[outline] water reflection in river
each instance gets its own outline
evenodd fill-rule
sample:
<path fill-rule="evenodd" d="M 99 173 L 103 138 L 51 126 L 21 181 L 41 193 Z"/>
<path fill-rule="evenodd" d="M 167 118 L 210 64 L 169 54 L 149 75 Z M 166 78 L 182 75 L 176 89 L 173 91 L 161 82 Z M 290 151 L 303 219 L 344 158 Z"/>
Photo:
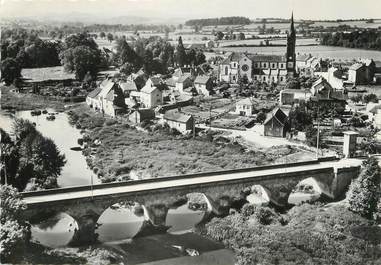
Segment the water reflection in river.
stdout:
<path fill-rule="evenodd" d="M 184 204 L 184 205 L 179 207 L 175 209 L 169 209 L 166 219 L 166 225 L 170 227 L 167 233 L 176 234 L 181 234 L 189 232 L 191 230 L 198 224 L 202 221 L 205 215 L 205 211 L 197 210 L 193 210 L 189 209 L 188 204 Z"/>
<path fill-rule="evenodd" d="M 31 225 L 32 242 L 40 243 L 45 246 L 53 247 L 59 247 L 67 245 L 73 237 L 75 229 L 78 229 L 78 225 L 72 217 L 64 213 L 60 213 L 36 225 Z"/>
<path fill-rule="evenodd" d="M 41 132 L 45 136 L 51 138 L 56 144 L 60 151 L 65 155 L 67 162 L 63 168 L 61 175 L 58 179 L 58 186 L 63 187 L 85 185 L 91 184 L 91 180 L 95 184 L 101 182 L 88 167 L 85 158 L 80 151 L 74 151 L 70 149 L 71 147 L 78 146 L 77 139 L 82 137 L 79 130 L 69 124 L 67 113 L 59 113 L 55 115 L 56 119 L 53 121 L 46 120 L 47 115 L 32 116 L 30 111 L 20 111 L 12 116 L 8 113 L 0 112 L 0 127 L 10 133 L 12 133 L 12 126 L 14 117 L 26 119 L 32 122 L 36 123 L 36 129 Z M 93 181 L 91 179 L 93 175 Z"/>
<path fill-rule="evenodd" d="M 126 206 L 124 207 L 115 206 L 109 208 L 102 214 L 97 222 L 99 226 L 96 232 L 98 235 L 98 240 L 101 242 L 107 242 L 127 240 L 132 238 L 138 233 L 142 226 L 145 219 L 144 214 L 139 214 L 135 211 L 133 207 Z"/>

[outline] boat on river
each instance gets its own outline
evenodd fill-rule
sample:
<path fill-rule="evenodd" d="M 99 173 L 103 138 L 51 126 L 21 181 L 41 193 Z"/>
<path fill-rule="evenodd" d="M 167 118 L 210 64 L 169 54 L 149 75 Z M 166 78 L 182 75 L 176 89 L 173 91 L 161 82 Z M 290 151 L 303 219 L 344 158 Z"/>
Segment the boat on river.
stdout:
<path fill-rule="evenodd" d="M 32 110 L 31 113 L 32 116 L 37 116 L 41 115 L 42 111 L 41 113 L 41 110 Z"/>
<path fill-rule="evenodd" d="M 54 121 L 56 117 L 54 115 L 50 114 L 50 115 L 46 117 L 46 120 L 50 121 Z"/>
<path fill-rule="evenodd" d="M 77 151 L 82 151 L 83 150 L 82 147 L 78 146 L 74 146 L 76 147 L 71 147 L 70 150 Z"/>

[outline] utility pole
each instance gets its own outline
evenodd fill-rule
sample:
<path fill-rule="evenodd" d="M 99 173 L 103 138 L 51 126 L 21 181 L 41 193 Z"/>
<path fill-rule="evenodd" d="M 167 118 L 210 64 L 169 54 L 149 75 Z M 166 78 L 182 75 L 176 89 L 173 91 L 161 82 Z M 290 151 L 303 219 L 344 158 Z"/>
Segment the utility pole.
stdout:
<path fill-rule="evenodd" d="M 319 146 L 320 130 L 320 124 L 319 109 L 319 100 L 317 100 L 317 138 L 316 153 L 316 159 L 318 159 L 319 153 L 318 155 L 319 150 Z"/>

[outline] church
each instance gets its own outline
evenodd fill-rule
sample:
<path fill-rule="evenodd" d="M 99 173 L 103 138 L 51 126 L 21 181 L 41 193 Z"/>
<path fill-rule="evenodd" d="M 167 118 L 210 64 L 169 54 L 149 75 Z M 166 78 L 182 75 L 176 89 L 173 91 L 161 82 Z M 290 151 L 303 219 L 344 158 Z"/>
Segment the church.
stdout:
<path fill-rule="evenodd" d="M 265 55 L 241 53 L 233 52 L 224 60 L 219 64 L 219 81 L 224 81 L 230 83 L 237 83 L 241 77 L 246 75 L 249 81 L 257 81 L 264 82 L 268 84 L 285 84 L 288 77 L 293 77 L 295 74 L 296 54 L 295 56 L 296 35 L 293 16 L 292 14 L 291 21 L 290 30 L 287 35 L 287 50 L 285 55 Z"/>

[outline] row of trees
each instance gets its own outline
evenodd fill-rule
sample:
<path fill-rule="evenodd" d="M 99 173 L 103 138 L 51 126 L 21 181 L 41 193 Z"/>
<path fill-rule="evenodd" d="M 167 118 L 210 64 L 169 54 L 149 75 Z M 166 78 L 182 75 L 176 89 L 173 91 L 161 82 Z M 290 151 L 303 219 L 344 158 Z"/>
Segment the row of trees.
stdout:
<path fill-rule="evenodd" d="M 115 65 L 121 66 L 121 72 L 128 75 L 136 71 L 142 67 L 147 74 L 155 73 L 166 74 L 168 71 L 168 67 L 189 65 L 197 66 L 205 62 L 205 56 L 202 51 L 192 49 L 187 51 L 184 46 L 181 37 L 179 37 L 178 45 L 174 48 L 170 43 L 160 38 L 154 38 L 146 39 L 140 38 L 130 46 L 125 39 L 118 39 L 116 47 L 116 54 L 113 60 Z"/>
<path fill-rule="evenodd" d="M 338 46 L 352 48 L 357 48 L 370 49 L 381 50 L 381 31 L 374 29 L 369 29 L 365 30 L 348 32 L 340 32 L 328 33 L 322 34 L 321 38 L 321 45 Z"/>
<path fill-rule="evenodd" d="M 185 24 L 187 26 L 207 26 L 228 25 L 246 25 L 251 23 L 251 21 L 249 18 L 240 16 L 233 16 L 229 17 L 214 18 L 198 19 L 194 19 L 186 21 Z"/>
<path fill-rule="evenodd" d="M 38 132 L 33 124 L 26 120 L 18 119 L 14 123 L 14 129 L 15 140 L 13 140 L 4 130 L 0 129 L 1 135 L 1 148 L 2 152 L 1 169 L 1 184 L 11 184 L 20 191 L 27 190 L 33 190 L 53 188 L 58 188 L 57 179 L 61 173 L 62 167 L 66 164 L 65 156 L 61 154 L 54 142 L 50 139 L 43 136 Z"/>

